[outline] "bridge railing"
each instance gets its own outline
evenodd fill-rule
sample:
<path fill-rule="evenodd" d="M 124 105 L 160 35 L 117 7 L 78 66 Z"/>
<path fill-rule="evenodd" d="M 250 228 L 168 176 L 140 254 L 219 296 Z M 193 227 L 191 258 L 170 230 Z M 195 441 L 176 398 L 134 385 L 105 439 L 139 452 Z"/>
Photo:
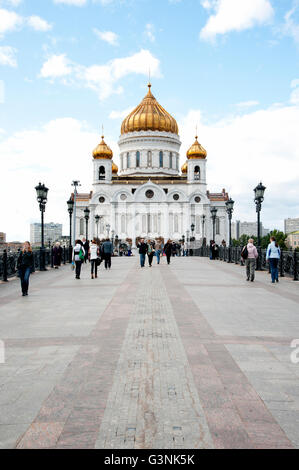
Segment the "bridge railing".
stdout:
<path fill-rule="evenodd" d="M 8 278 L 13 277 L 17 275 L 17 262 L 20 252 L 20 248 L 17 252 L 12 252 L 5 250 L 0 254 L 0 280 L 7 282 Z M 45 248 L 44 253 L 45 267 L 53 267 L 53 248 Z M 43 254 L 41 249 L 33 250 L 34 262 L 34 271 L 39 270 L 41 263 L 41 257 Z M 69 248 L 64 246 L 62 253 L 62 264 L 65 264 L 69 262 L 70 255 L 69 252 Z"/>
<path fill-rule="evenodd" d="M 299 281 L 299 252 L 295 250 L 281 250 L 281 257 L 279 263 L 279 271 L 281 277 L 288 276 L 293 278 L 293 280 Z M 226 262 L 231 262 L 237 264 L 243 265 L 244 264 L 241 258 L 242 247 L 231 247 L 231 248 L 220 246 L 218 251 L 219 255 L 217 259 Z M 195 256 L 206 257 L 210 257 L 210 250 L 209 246 L 203 246 L 193 251 Z M 270 271 L 269 264 L 266 260 L 266 249 L 260 249 L 259 253 L 261 260 L 261 269 Z"/>

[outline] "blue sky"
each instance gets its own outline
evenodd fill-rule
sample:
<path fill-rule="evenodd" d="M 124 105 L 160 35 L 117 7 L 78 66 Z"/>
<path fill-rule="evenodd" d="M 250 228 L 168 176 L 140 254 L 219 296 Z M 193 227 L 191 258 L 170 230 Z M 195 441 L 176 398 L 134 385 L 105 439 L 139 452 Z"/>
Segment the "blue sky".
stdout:
<path fill-rule="evenodd" d="M 268 227 L 282 226 L 284 217 L 299 216 L 298 167 L 299 72 L 298 67 L 299 25 L 299 2 L 295 0 L 79 0 L 0 0 L 0 156 L 2 169 L 0 194 L 2 202 L 13 183 L 21 185 L 23 198 L 11 196 L 11 203 L 20 217 L 18 225 L 10 208 L 3 207 L 0 231 L 7 231 L 9 239 L 28 238 L 30 221 L 38 219 L 39 215 L 34 205 L 32 187 L 40 179 L 50 186 L 47 220 L 67 223 L 64 202 L 69 195 L 70 181 L 80 175 L 83 190 L 91 190 L 92 163 L 89 156 L 99 140 L 100 126 L 104 125 L 106 140 L 113 148 L 117 162 L 117 142 L 123 115 L 140 102 L 146 91 L 148 70 L 151 69 L 153 92 L 160 102 L 178 120 L 182 142 L 181 164 L 185 161 L 185 149 L 192 144 L 197 124 L 201 142 L 208 152 L 208 187 L 213 192 L 225 187 L 238 202 L 235 215 L 242 220 L 254 220 L 255 214 L 252 204 L 252 188 L 261 178 L 267 187 L 268 197 L 265 202 L 264 223 Z"/>

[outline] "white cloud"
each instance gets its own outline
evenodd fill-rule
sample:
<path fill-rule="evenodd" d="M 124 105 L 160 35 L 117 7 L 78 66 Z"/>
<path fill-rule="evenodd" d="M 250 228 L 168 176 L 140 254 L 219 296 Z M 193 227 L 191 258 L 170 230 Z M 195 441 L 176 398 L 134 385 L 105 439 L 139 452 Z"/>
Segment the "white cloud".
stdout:
<path fill-rule="evenodd" d="M 39 31 L 45 32 L 50 30 L 52 29 L 52 25 L 51 25 L 45 20 L 38 16 L 34 15 L 32 16 L 31 16 L 27 19 L 28 25 L 34 29 L 34 30 Z"/>
<path fill-rule="evenodd" d="M 254 100 L 251 100 L 242 102 L 236 104 L 237 107 L 242 108 L 246 108 L 253 107 L 259 105 L 259 101 Z"/>
<path fill-rule="evenodd" d="M 5 101 L 5 85 L 3 80 L 0 80 L 0 104 L 3 104 Z M 1 129 L 0 132 L 1 134 Z"/>
<path fill-rule="evenodd" d="M 0 37 L 6 33 L 12 31 L 16 30 L 19 26 L 21 26 L 23 22 L 23 18 L 19 15 L 13 11 L 9 11 L 5 9 L 0 8 Z"/>
<path fill-rule="evenodd" d="M 80 179 L 82 185 L 81 192 L 88 192 L 91 188 L 92 164 L 92 151 L 100 141 L 100 135 L 87 127 L 86 123 L 70 118 L 52 120 L 38 129 L 28 129 L 8 135 L 0 135 L 1 174 L 0 179 L 0 197 L 2 201 L 7 200 L 7 194 L 10 194 L 10 204 L 4 204 L 1 210 L 1 217 L 4 222 L 3 231 L 7 232 L 8 240 L 24 240 L 29 238 L 29 225 L 32 220 L 39 221 L 40 215 L 34 188 L 39 181 L 43 182 L 49 187 L 49 193 L 45 216 L 45 222 L 54 221 L 64 223 L 64 233 L 68 234 L 68 216 L 66 202 L 71 192 L 71 181 L 75 178 Z M 22 189 L 22 197 L 15 191 L 11 191 L 12 181 L 15 186 Z M 112 148 L 116 145 L 107 134 L 106 140 Z"/>
<path fill-rule="evenodd" d="M 109 118 L 112 119 L 122 119 L 126 117 L 134 108 L 134 106 L 130 107 L 125 109 L 126 110 L 118 111 L 111 111 L 109 115 Z"/>
<path fill-rule="evenodd" d="M 40 73 L 40 77 L 45 78 L 53 79 L 59 77 L 64 77 L 70 74 L 72 71 L 71 65 L 68 60 L 65 54 L 59 55 L 54 55 L 47 60 L 43 65 Z"/>
<path fill-rule="evenodd" d="M 16 51 L 16 49 L 12 47 L 8 46 L 0 46 L 0 65 L 5 65 L 13 67 L 17 67 L 17 62 L 15 57 Z"/>
<path fill-rule="evenodd" d="M 0 7 L 0 38 L 5 34 L 22 28 L 25 25 L 29 26 L 33 30 L 45 32 L 53 28 L 47 21 L 38 16 L 34 15 L 27 17 L 23 17 L 13 11 L 7 10 Z"/>
<path fill-rule="evenodd" d="M 284 18 L 285 22 L 283 26 L 281 31 L 284 35 L 289 36 L 293 38 L 295 42 L 299 43 L 299 25 L 294 19 L 294 14 L 298 12 L 299 6 L 299 1 L 295 0 L 293 3 L 293 7 L 286 13 Z"/>
<path fill-rule="evenodd" d="M 74 6 L 79 6 L 79 7 L 83 6 L 87 4 L 87 0 L 54 0 L 54 3 L 57 4 L 64 4 Z"/>
<path fill-rule="evenodd" d="M 185 153 L 194 140 L 194 130 L 196 123 L 199 125 L 198 132 L 200 142 L 208 152 L 207 173 L 208 189 L 213 192 L 221 191 L 224 186 L 236 202 L 234 215 L 236 219 L 256 221 L 255 206 L 253 200 L 253 189 L 261 179 L 267 188 L 264 201 L 262 215 L 264 226 L 271 228 L 276 226 L 283 228 L 282 222 L 285 217 L 298 216 L 299 212 L 299 135 L 298 131 L 299 113 L 299 101 L 290 104 L 274 105 L 264 109 L 245 113 L 241 116 L 235 115 L 211 124 L 206 123 L 200 110 L 190 110 L 186 117 L 180 122 L 180 132 L 183 142 L 181 154 L 185 162 Z"/>
<path fill-rule="evenodd" d="M 239 31 L 251 28 L 257 24 L 263 24 L 269 22 L 272 18 L 274 14 L 274 11 L 269 0 L 202 0 L 201 4 L 205 9 L 213 11 L 206 24 L 200 33 L 201 39 L 208 40 L 214 40 L 217 34 L 224 34 L 233 31 Z"/>
<path fill-rule="evenodd" d="M 45 62 L 40 73 L 40 77 L 47 78 L 52 80 L 58 77 L 63 78 L 62 82 L 66 85 L 74 85 L 81 86 L 92 89 L 97 93 L 100 100 L 104 100 L 113 94 L 119 94 L 123 92 L 123 88 L 118 83 L 119 80 L 130 74 L 148 75 L 149 68 L 153 77 L 161 77 L 160 66 L 160 61 L 147 50 L 141 50 L 140 52 L 127 57 L 114 59 L 103 65 L 92 65 L 88 67 L 76 64 L 68 60 L 65 54 L 58 55 L 54 55 Z M 64 79 L 71 74 L 71 79 Z"/>
<path fill-rule="evenodd" d="M 147 23 L 144 33 L 145 37 L 151 41 L 151 42 L 155 42 L 155 27 L 154 25 L 149 23 L 148 25 Z"/>
<path fill-rule="evenodd" d="M 118 45 L 118 36 L 116 33 L 109 31 L 99 31 L 98 29 L 94 28 L 94 32 L 98 38 L 114 46 Z"/>
<path fill-rule="evenodd" d="M 291 83 L 291 87 L 293 91 L 291 93 L 290 101 L 292 104 L 296 104 L 299 105 L 299 79 L 294 79 Z"/>

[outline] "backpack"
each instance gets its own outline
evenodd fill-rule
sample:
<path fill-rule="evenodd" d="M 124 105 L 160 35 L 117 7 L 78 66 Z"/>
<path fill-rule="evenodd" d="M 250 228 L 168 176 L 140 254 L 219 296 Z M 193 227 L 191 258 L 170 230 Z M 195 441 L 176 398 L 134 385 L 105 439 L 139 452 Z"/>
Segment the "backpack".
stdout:
<path fill-rule="evenodd" d="M 82 249 L 81 247 L 79 254 L 79 259 L 82 261 L 84 261 L 85 257 Z"/>
<path fill-rule="evenodd" d="M 241 256 L 245 261 L 248 257 L 248 251 L 247 246 L 245 246 L 242 251 L 241 254 Z"/>

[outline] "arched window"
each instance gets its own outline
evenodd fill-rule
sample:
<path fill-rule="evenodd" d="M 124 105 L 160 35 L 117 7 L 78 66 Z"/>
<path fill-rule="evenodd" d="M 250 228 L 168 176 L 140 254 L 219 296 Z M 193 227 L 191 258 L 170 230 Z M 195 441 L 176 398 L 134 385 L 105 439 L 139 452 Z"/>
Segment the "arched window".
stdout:
<path fill-rule="evenodd" d="M 136 153 L 136 168 L 139 168 L 140 166 L 140 153 L 138 150 Z"/>
<path fill-rule="evenodd" d="M 148 167 L 152 167 L 152 152 L 150 151 L 148 151 L 147 158 L 147 163 Z"/>
<path fill-rule="evenodd" d="M 81 218 L 80 221 L 80 236 L 83 235 L 84 235 L 84 218 Z"/>
<path fill-rule="evenodd" d="M 128 152 L 126 157 L 127 161 L 127 168 L 130 168 L 130 155 Z"/>
<path fill-rule="evenodd" d="M 177 155 L 176 160 L 176 170 L 179 170 L 179 158 Z"/>
<path fill-rule="evenodd" d="M 172 152 L 170 152 L 169 161 L 169 168 L 172 169 L 173 165 L 173 156 Z"/>
<path fill-rule="evenodd" d="M 159 165 L 161 169 L 163 166 L 163 162 L 164 164 L 163 159 L 163 153 L 164 152 L 160 151 L 159 156 Z"/>
<path fill-rule="evenodd" d="M 121 161 L 121 170 L 123 170 L 123 155 L 122 154 L 120 159 Z"/>
<path fill-rule="evenodd" d="M 105 180 L 105 168 L 104 166 L 100 166 L 99 169 L 99 180 Z"/>
<path fill-rule="evenodd" d="M 200 168 L 199 166 L 195 166 L 194 171 L 194 180 L 200 180 Z"/>

